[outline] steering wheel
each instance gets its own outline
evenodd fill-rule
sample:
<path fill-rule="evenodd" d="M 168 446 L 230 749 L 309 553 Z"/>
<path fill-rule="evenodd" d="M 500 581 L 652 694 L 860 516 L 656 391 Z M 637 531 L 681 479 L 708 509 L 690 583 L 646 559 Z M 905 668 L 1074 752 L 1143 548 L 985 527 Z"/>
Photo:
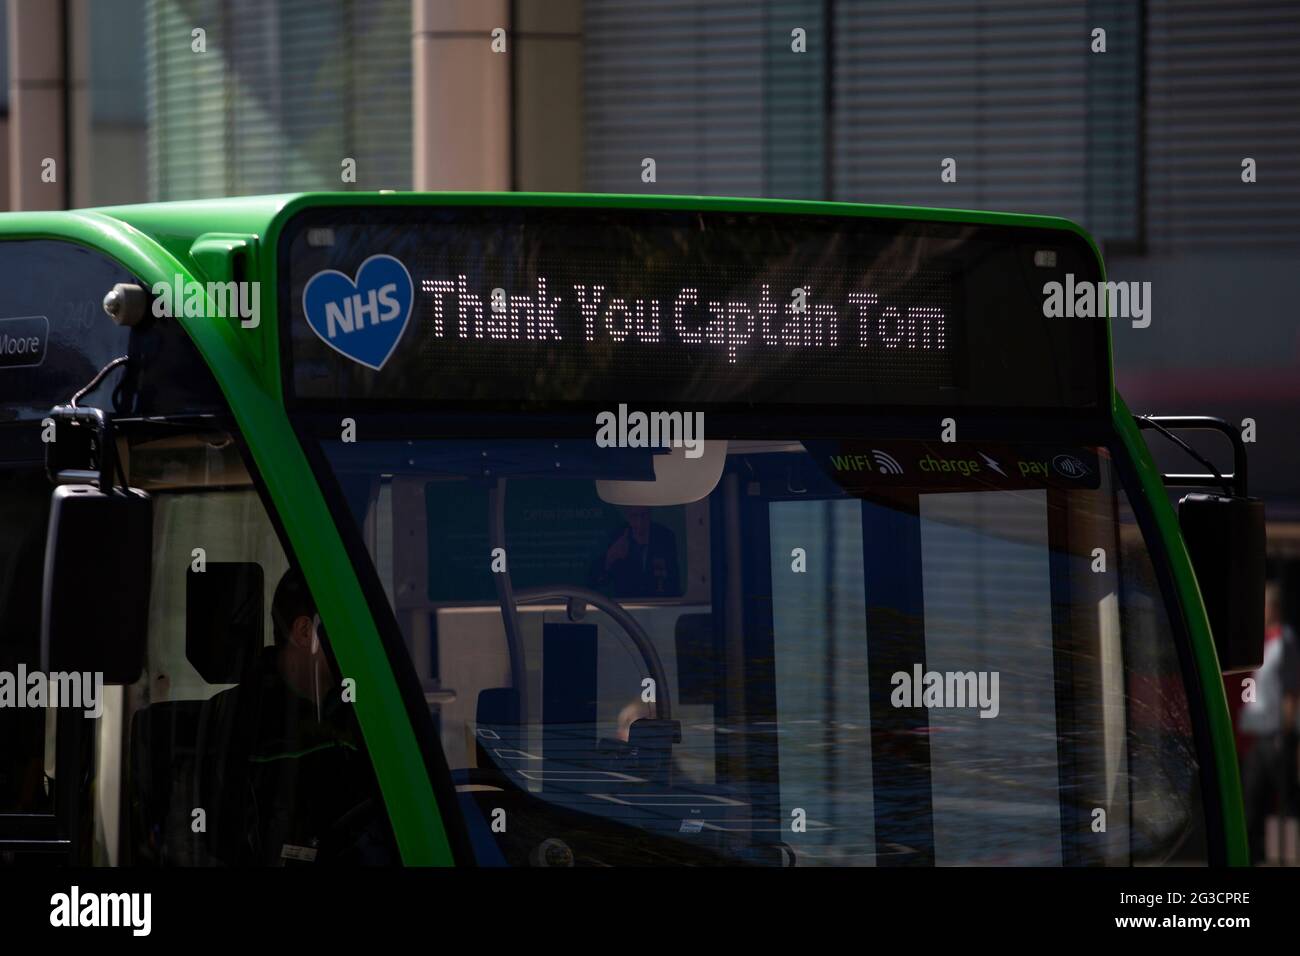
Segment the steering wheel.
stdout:
<path fill-rule="evenodd" d="M 656 715 L 663 720 L 671 719 L 671 697 L 666 672 L 655 648 L 641 624 L 616 601 L 590 589 L 568 585 L 531 588 L 512 592 L 515 605 L 536 604 L 559 600 L 566 601 L 566 612 L 570 621 L 577 622 L 583 618 L 587 604 L 592 605 L 603 611 L 618 624 L 634 644 L 654 682 Z M 451 770 L 452 784 L 457 787 L 473 785 L 492 790 L 503 790 L 507 782 L 501 772 L 495 768 L 462 768 Z"/>
<path fill-rule="evenodd" d="M 570 621 L 577 622 L 583 618 L 587 603 L 604 612 L 620 626 L 634 644 L 654 682 L 656 714 L 661 721 L 671 719 L 671 701 L 667 676 L 656 649 L 640 623 L 616 601 L 596 591 L 576 586 L 559 585 L 524 589 L 513 592 L 516 605 L 534 604 L 563 599 L 567 602 L 566 612 Z"/>

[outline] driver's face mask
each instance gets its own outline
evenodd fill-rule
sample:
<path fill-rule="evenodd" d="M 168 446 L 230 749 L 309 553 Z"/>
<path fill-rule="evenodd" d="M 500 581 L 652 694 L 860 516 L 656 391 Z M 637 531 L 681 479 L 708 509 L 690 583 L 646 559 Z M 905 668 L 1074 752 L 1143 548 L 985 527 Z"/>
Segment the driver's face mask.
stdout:
<path fill-rule="evenodd" d="M 327 666 L 322 653 L 320 637 L 323 632 L 323 626 L 319 614 L 314 614 L 312 624 L 311 656 L 312 666 L 313 690 L 313 700 L 315 704 L 317 719 L 321 719 L 322 710 L 321 667 Z"/>

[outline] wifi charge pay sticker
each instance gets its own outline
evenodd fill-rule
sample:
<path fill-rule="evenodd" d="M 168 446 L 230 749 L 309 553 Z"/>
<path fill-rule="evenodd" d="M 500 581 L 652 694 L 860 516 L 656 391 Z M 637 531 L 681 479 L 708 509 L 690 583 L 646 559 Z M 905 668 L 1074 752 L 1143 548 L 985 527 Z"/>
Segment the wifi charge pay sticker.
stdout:
<path fill-rule="evenodd" d="M 806 443 L 810 451 L 835 483 L 850 490 L 886 485 L 904 485 L 933 488 L 982 487 L 1007 489 L 1052 487 L 1097 488 L 1099 480 L 1099 460 L 1093 449 L 1011 445 L 1002 443 L 899 441 L 861 441 Z"/>

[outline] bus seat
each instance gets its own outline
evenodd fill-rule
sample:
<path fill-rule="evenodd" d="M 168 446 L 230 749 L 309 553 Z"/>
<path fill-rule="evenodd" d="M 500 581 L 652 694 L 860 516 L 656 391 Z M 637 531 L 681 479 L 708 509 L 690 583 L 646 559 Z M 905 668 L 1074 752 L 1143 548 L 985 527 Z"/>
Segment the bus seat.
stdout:
<path fill-rule="evenodd" d="M 131 798 L 131 862 L 138 864 L 167 865 L 212 865 L 206 854 L 204 834 L 192 833 L 192 810 L 204 803 L 196 794 L 199 776 L 197 770 L 199 729 L 209 700 L 183 700 L 156 703 L 140 710 L 132 717 L 128 785 Z"/>
<path fill-rule="evenodd" d="M 240 788 L 228 788 L 228 763 L 239 758 L 241 686 L 256 686 L 258 667 L 247 668 L 242 684 L 201 700 L 161 701 L 139 710 L 132 719 L 130 743 L 131 844 L 135 863 L 158 865 L 217 866 L 237 861 L 244 827 Z M 192 812 L 201 807 L 206 813 L 206 833 L 192 832 Z"/>
<path fill-rule="evenodd" d="M 712 613 L 687 613 L 678 616 L 675 627 L 675 641 L 678 676 L 678 702 L 684 706 L 700 705 L 709 706 L 714 705 L 714 691 L 717 681 L 714 623 Z"/>
<path fill-rule="evenodd" d="M 682 743 L 681 723 L 676 720 L 642 718 L 632 723 L 629 729 L 629 743 L 637 758 L 633 773 L 641 773 L 657 781 L 671 783 L 673 766 L 672 757 L 672 745 Z"/>
<path fill-rule="evenodd" d="M 132 857 L 137 864 L 211 866 L 222 864 L 221 841 L 240 839 L 243 820 L 226 818 L 240 815 L 239 800 L 222 791 L 223 761 L 229 760 L 237 731 L 239 686 L 254 683 L 267 657 L 261 622 L 261 569 L 257 564 L 209 564 L 209 570 L 218 569 L 215 579 L 191 574 L 187 582 L 186 657 L 208 684 L 237 684 L 208 698 L 154 702 L 134 714 L 131 725 L 128 784 L 132 809 L 130 835 Z M 214 618 L 211 588 L 197 582 L 219 580 L 241 596 Z M 206 833 L 194 833 L 192 813 L 197 807 L 206 811 Z"/>

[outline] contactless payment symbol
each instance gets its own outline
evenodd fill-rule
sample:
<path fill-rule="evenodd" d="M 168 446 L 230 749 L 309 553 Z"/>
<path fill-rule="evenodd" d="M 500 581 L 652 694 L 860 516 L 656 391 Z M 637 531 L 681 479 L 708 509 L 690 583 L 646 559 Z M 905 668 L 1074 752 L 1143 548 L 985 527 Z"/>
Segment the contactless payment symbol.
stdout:
<path fill-rule="evenodd" d="M 326 345 L 350 359 L 377 371 L 382 368 L 395 349 L 405 330 L 412 312 L 413 284 L 407 269 L 398 259 L 388 255 L 373 255 L 362 262 L 354 278 L 336 270 L 325 270 L 317 273 L 308 280 L 303 292 L 303 307 L 309 326 Z"/>
<path fill-rule="evenodd" d="M 1080 458 L 1067 454 L 1059 454 L 1052 460 L 1053 468 L 1063 477 L 1075 479 L 1086 477 L 1090 474 L 1090 469 Z"/>

